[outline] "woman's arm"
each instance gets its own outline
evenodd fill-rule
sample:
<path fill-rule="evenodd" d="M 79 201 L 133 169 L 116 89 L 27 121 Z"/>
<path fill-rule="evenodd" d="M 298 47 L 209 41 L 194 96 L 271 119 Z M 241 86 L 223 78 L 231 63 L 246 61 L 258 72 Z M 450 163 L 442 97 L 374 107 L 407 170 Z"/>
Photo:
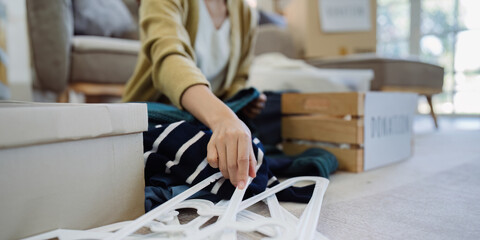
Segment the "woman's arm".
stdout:
<path fill-rule="evenodd" d="M 192 46 L 190 33 L 184 23 L 189 15 L 194 22 L 194 16 L 192 12 L 193 7 L 188 5 L 186 0 L 142 0 L 139 11 L 140 15 L 140 29 L 142 45 L 142 50 L 138 59 L 142 61 L 141 68 L 137 68 L 134 74 L 134 79 L 136 82 L 129 85 L 127 94 L 136 96 L 127 98 L 137 102 L 139 98 L 143 101 L 155 101 L 155 99 L 149 99 L 143 100 L 141 96 L 148 92 L 152 95 L 152 89 L 156 94 L 154 96 L 158 97 L 158 93 L 167 96 L 174 106 L 181 108 L 181 95 L 188 87 L 199 84 L 203 84 L 209 87 L 209 82 L 195 64 L 194 55 L 194 50 Z M 193 4 L 197 1 L 189 1 Z M 145 77 L 145 75 L 150 75 L 150 77 Z"/>
<path fill-rule="evenodd" d="M 212 168 L 219 168 L 225 178 L 230 179 L 232 184 L 242 189 L 245 187 L 248 176 L 252 177 L 256 177 L 256 160 L 253 152 L 251 140 L 251 134 L 247 126 L 237 117 L 233 111 L 229 108 L 213 94 L 207 86 L 203 85 L 195 85 L 188 88 L 183 94 L 181 98 L 181 102 L 182 106 L 199 120 L 211 129 L 213 133 L 207 148 L 207 160 Z"/>

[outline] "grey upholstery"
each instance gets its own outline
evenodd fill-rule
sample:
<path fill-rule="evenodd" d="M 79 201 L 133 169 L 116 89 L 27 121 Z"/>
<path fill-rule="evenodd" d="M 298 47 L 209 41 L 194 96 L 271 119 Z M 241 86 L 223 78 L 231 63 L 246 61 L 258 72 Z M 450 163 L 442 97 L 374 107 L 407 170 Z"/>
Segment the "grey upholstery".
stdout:
<path fill-rule="evenodd" d="M 322 60 L 320 59 L 307 61 L 308 63 L 320 68 L 333 68 L 340 69 L 344 68 L 357 69 L 374 69 L 375 76 L 371 84 L 371 90 L 381 90 L 384 86 L 407 87 L 424 88 L 437 89 L 441 91 L 443 84 L 444 69 L 439 66 L 414 60 L 374 57 L 345 58 L 334 60 Z"/>
<path fill-rule="evenodd" d="M 104 83 L 113 83 L 120 84 L 125 83 L 126 79 L 133 73 L 137 59 L 137 54 L 140 48 L 140 43 L 136 41 L 121 39 L 111 39 L 103 37 L 87 36 L 75 36 L 73 40 L 71 59 L 71 73 L 70 82 L 77 82 Z"/>
<path fill-rule="evenodd" d="M 133 73 L 140 45 L 138 40 L 130 40 L 138 37 L 138 28 L 132 33 L 127 33 L 124 39 L 105 37 L 96 37 L 95 41 L 84 40 L 85 36 L 74 36 L 74 24 L 71 0 L 26 0 L 28 23 L 33 64 L 36 73 L 35 88 L 54 92 L 58 94 L 62 93 L 71 82 L 83 82 L 104 84 L 115 83 L 126 83 Z M 136 0 L 124 0 L 130 12 L 135 12 L 138 7 Z M 136 14 L 132 14 L 134 19 L 138 19 Z"/>
<path fill-rule="evenodd" d="M 26 0 L 27 11 L 27 15 L 33 63 L 36 73 L 36 80 L 34 84 L 35 87 L 56 92 L 61 92 L 66 88 L 69 77 L 70 61 L 70 45 L 73 35 L 73 21 L 70 0 Z"/>

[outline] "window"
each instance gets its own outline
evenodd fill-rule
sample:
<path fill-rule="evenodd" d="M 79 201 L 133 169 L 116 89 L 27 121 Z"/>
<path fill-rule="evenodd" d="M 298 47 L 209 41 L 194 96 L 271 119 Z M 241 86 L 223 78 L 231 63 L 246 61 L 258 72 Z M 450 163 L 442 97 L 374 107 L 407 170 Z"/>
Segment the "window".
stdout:
<path fill-rule="evenodd" d="M 404 57 L 408 55 L 409 51 L 410 21 L 410 4 L 409 0 L 378 0 L 377 9 L 377 51 L 385 55 L 393 57 Z"/>
<path fill-rule="evenodd" d="M 411 54 L 419 56 L 421 60 L 441 65 L 445 70 L 443 93 L 434 97 L 435 111 L 440 114 L 480 114 L 480 55 L 480 1 L 476 0 L 378 0 L 378 10 L 377 23 L 378 29 L 377 40 L 377 51 L 384 56 L 403 57 Z M 429 109 L 424 102 L 419 108 L 420 112 L 427 113 Z"/>

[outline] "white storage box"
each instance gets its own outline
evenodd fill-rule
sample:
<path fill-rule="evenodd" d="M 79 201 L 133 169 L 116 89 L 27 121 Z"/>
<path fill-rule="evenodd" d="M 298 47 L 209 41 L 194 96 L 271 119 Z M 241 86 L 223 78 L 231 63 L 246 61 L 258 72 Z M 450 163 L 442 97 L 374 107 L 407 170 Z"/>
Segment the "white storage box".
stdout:
<path fill-rule="evenodd" d="M 121 221 L 134 219 L 144 213 L 144 171 L 142 134 L 147 128 L 147 112 L 145 104 L 50 104 L 10 103 L 0 102 L 0 239 L 17 239 L 60 228 L 77 229 L 87 229 Z"/>

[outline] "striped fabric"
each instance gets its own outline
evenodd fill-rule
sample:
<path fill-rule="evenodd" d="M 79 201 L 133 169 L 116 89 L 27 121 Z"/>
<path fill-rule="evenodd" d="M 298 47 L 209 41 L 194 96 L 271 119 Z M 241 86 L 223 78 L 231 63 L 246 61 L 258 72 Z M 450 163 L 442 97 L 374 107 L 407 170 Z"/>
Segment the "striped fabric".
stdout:
<path fill-rule="evenodd" d="M 207 145 L 212 132 L 184 121 L 164 125 L 144 133 L 145 163 L 146 163 L 145 174 L 147 181 L 147 185 L 155 185 L 147 180 L 156 174 L 160 174 L 174 178 L 175 182 L 194 185 L 214 173 L 218 172 L 218 169 L 214 169 L 210 167 L 206 160 L 207 152 Z M 268 164 L 265 160 L 261 148 L 261 143 L 255 138 L 252 143 L 257 160 L 257 176 L 248 189 L 256 193 L 263 191 L 267 186 L 268 180 L 272 178 L 273 174 L 268 169 Z M 209 192 L 228 198 L 233 192 L 234 188 L 229 180 L 220 180 L 210 186 Z M 278 184 L 278 181 L 274 181 L 270 184 Z"/>
<path fill-rule="evenodd" d="M 147 212 L 206 178 L 219 171 L 210 167 L 206 159 L 207 151 L 207 145 L 211 136 L 212 132 L 199 122 L 188 113 L 160 103 L 148 103 L 149 129 L 144 135 L 144 150 L 146 195 L 145 207 Z M 311 175 L 327 177 L 332 172 L 336 170 L 337 162 L 333 155 L 324 156 L 320 157 L 318 150 L 313 152 L 297 156 L 272 159 L 265 155 L 262 143 L 258 138 L 252 137 L 252 145 L 257 161 L 257 175 L 248 188 L 245 198 L 262 192 L 268 187 L 276 186 L 279 182 L 272 172 L 274 172 L 283 177 L 306 175 Z M 234 187 L 229 180 L 222 178 L 194 196 L 212 200 L 229 199 L 234 191 Z M 308 202 L 313 191 L 313 185 L 301 188 L 291 187 L 275 195 L 281 201 Z M 233 111 L 237 112 L 252 100 L 257 98 L 259 94 L 255 89 L 248 89 L 242 91 L 226 103 Z M 291 166 L 297 166 L 293 172 Z"/>
<path fill-rule="evenodd" d="M 181 185 L 194 185 L 218 171 L 218 169 L 211 168 L 206 160 L 207 152 L 207 145 L 212 133 L 202 126 L 199 126 L 183 121 L 161 125 L 144 133 L 145 163 L 145 178 L 147 187 L 166 188 Z M 253 180 L 248 189 L 246 196 L 251 196 L 264 191 L 267 187 L 271 187 L 279 183 L 277 179 L 269 169 L 269 159 L 264 156 L 262 143 L 256 138 L 252 138 L 252 144 L 257 161 L 257 177 Z M 285 201 L 308 202 L 311 195 L 312 187 L 305 188 L 290 188 L 277 195 L 279 199 Z M 205 189 L 223 199 L 229 199 L 235 189 L 228 179 L 222 178 Z M 165 185 L 165 181 L 159 182 L 154 181 L 159 178 L 168 178 L 169 187 Z"/>

